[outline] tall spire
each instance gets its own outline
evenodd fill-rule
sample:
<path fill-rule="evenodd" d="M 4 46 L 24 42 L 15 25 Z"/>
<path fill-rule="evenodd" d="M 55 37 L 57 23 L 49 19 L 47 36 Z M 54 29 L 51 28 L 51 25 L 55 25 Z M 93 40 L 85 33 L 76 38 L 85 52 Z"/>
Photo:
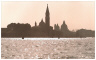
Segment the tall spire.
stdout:
<path fill-rule="evenodd" d="M 45 15 L 45 22 L 47 27 L 51 26 L 50 25 L 50 15 L 48 5 L 47 3 L 47 7 Z"/>
<path fill-rule="evenodd" d="M 48 5 L 47 3 L 47 10 L 46 8 L 45 18 L 46 30 L 48 34 L 49 37 L 49 33 L 50 29 L 49 30 L 50 24 L 50 15 Z"/>
<path fill-rule="evenodd" d="M 48 3 L 47 6 L 46 12 L 48 12 L 49 13 Z"/>

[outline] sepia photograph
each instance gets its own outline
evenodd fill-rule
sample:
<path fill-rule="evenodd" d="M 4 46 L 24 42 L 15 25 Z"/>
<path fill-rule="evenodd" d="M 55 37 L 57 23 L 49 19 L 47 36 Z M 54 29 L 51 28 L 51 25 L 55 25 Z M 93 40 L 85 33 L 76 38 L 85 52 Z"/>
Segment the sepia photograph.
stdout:
<path fill-rule="evenodd" d="M 1 59 L 95 59 L 95 1 L 1 1 Z"/>

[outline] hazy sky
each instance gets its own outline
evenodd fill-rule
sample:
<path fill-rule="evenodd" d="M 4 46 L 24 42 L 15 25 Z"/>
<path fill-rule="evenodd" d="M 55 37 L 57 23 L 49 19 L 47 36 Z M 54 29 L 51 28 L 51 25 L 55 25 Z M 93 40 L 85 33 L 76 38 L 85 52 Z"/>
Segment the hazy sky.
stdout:
<path fill-rule="evenodd" d="M 61 24 L 64 22 L 62 21 L 65 21 L 69 29 L 69 30 L 73 30 L 82 29 L 80 28 L 95 30 L 95 2 L 89 1 L 88 3 L 87 1 L 83 2 L 85 1 L 79 2 L 80 1 L 76 2 L 73 2 L 69 1 L 71 2 L 64 1 L 66 2 L 62 1 L 58 2 L 54 1 L 43 1 L 45 2 L 39 1 L 41 2 L 36 1 L 32 2 L 33 1 L 29 2 L 2 2 L 1 9 L 2 7 L 1 12 L 1 16 L 2 14 L 1 21 L 1 27 L 7 27 L 8 24 L 13 23 L 28 23 L 32 25 L 30 26 L 34 26 L 36 20 L 37 24 L 37 26 L 43 17 L 44 23 L 45 21 L 45 14 L 47 5 L 48 3 L 50 14 L 50 25 L 53 26 L 58 23 L 61 28 Z"/>

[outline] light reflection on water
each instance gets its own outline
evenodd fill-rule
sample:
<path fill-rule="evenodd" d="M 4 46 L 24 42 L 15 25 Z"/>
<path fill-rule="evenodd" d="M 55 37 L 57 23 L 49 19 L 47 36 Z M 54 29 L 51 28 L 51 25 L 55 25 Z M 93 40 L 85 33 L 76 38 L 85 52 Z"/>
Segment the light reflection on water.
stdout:
<path fill-rule="evenodd" d="M 3 40 L 10 40 L 8 39 L 13 40 L 77 40 L 86 39 L 84 40 L 89 39 L 91 39 L 93 37 L 89 37 L 85 38 L 58 38 L 60 39 L 56 38 L 23 38 L 25 39 L 19 38 L 0 38 Z"/>
<path fill-rule="evenodd" d="M 25 58 L 30 59 L 91 59 L 95 58 L 95 38 L 59 38 L 61 39 L 55 38 L 24 38 L 26 39 L 18 38 L 1 38 L 1 58 L 4 59 L 27 59 Z"/>

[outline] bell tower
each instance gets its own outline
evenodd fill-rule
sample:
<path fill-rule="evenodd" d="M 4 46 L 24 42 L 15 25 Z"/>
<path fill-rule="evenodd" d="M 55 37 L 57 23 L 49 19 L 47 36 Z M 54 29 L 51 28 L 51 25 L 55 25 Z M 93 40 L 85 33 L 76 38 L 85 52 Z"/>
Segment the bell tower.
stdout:
<path fill-rule="evenodd" d="M 50 25 L 50 15 L 48 5 L 47 3 L 47 7 L 45 15 L 45 19 L 46 27 L 49 27 Z"/>
<path fill-rule="evenodd" d="M 48 5 L 47 3 L 47 7 L 45 15 L 45 21 L 46 27 L 46 31 L 49 37 L 50 27 L 50 15 Z"/>

